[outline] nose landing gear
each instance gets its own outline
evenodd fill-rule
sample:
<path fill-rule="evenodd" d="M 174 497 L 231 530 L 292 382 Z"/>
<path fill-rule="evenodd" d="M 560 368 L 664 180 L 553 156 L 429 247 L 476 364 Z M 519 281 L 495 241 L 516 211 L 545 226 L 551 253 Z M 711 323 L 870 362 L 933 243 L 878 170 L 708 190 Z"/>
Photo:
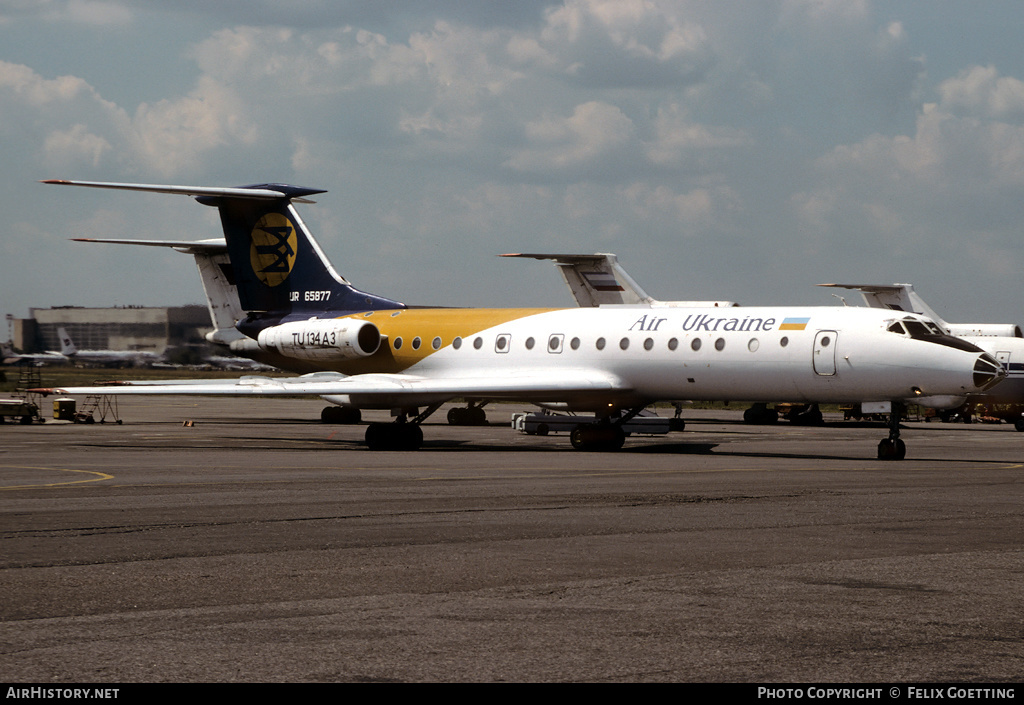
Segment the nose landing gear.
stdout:
<path fill-rule="evenodd" d="M 906 445 L 900 438 L 900 422 L 905 413 L 906 408 L 904 404 L 893 401 L 888 423 L 889 427 L 889 437 L 879 442 L 878 447 L 878 460 L 904 460 L 906 453 Z"/>

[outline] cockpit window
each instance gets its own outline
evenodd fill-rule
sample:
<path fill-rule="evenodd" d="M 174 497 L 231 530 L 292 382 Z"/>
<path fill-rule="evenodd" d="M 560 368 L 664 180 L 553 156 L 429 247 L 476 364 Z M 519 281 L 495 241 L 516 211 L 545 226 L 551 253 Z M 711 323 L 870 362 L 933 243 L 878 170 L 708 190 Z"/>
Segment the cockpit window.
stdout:
<path fill-rule="evenodd" d="M 970 352 L 982 352 L 980 349 L 965 340 L 948 335 L 934 323 L 916 318 L 907 317 L 901 320 L 893 321 L 887 326 L 887 331 L 912 338 Z"/>
<path fill-rule="evenodd" d="M 894 321 L 888 326 L 887 331 L 903 335 L 908 335 L 915 339 L 927 339 L 942 335 L 942 332 L 935 326 L 927 322 L 916 319 L 907 318 L 900 321 Z"/>
<path fill-rule="evenodd" d="M 912 338 L 920 338 L 935 335 L 935 333 L 931 330 L 922 322 L 914 320 L 905 320 L 903 325 L 907 328 Z"/>

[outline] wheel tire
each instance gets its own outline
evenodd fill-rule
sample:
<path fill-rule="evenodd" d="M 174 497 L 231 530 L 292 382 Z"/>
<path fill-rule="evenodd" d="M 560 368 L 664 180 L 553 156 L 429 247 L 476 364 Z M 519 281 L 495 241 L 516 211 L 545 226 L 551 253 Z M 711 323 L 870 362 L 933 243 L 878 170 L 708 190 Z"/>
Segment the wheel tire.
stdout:
<path fill-rule="evenodd" d="M 901 460 L 905 459 L 906 451 L 905 443 L 900 439 L 893 440 L 889 439 L 883 439 L 878 446 L 878 460 Z"/>

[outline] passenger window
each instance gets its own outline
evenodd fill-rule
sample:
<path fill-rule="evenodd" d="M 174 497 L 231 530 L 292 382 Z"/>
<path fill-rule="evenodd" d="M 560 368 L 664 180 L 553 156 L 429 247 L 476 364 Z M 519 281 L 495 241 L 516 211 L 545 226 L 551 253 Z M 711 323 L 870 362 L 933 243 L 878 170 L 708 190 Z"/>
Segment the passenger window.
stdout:
<path fill-rule="evenodd" d="M 560 334 L 554 334 L 549 336 L 547 349 L 549 353 L 558 354 L 562 352 L 564 335 Z"/>

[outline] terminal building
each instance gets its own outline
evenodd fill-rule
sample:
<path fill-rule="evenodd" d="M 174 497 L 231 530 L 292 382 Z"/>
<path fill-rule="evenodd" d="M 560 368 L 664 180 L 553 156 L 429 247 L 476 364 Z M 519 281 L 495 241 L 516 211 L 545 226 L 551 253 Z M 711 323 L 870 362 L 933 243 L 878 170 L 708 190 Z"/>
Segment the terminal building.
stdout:
<path fill-rule="evenodd" d="M 178 350 L 191 350 L 203 356 L 213 352 L 204 335 L 213 330 L 209 309 L 201 304 L 176 307 L 135 307 L 91 308 L 71 306 L 29 310 L 29 319 L 10 318 L 10 332 L 13 345 L 23 352 L 61 351 L 61 344 L 58 329 L 63 328 L 79 350 L 109 350 L 145 353 L 167 356 Z"/>

